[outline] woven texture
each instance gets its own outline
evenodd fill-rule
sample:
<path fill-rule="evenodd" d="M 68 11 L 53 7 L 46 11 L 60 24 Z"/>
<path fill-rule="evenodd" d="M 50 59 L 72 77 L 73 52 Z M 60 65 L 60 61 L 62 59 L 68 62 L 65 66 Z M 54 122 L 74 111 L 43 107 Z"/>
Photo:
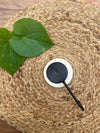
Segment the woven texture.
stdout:
<path fill-rule="evenodd" d="M 0 70 L 0 118 L 7 121 L 10 125 L 15 127 L 24 133 L 100 133 L 100 49 L 100 9 L 89 3 L 79 1 L 71 0 L 58 0 L 51 2 L 46 2 L 35 5 L 30 7 L 23 11 L 19 13 L 8 22 L 6 26 L 8 29 L 12 30 L 12 26 L 15 21 L 21 18 L 26 17 L 32 18 L 37 20 L 41 22 L 46 28 L 51 38 L 56 45 L 38 57 L 26 59 L 22 66 L 20 68 L 15 74 L 13 78 L 5 71 L 1 67 Z M 69 85 L 69 87 L 72 87 L 72 91 L 81 102 L 85 109 L 85 111 L 81 111 L 81 110 L 77 105 L 66 89 L 65 87 L 61 88 L 54 88 L 48 85 L 44 79 L 43 74 L 43 70 L 45 66 L 50 60 L 56 58 L 62 58 L 66 60 L 71 64 L 73 68 L 74 74 L 72 81 Z"/>

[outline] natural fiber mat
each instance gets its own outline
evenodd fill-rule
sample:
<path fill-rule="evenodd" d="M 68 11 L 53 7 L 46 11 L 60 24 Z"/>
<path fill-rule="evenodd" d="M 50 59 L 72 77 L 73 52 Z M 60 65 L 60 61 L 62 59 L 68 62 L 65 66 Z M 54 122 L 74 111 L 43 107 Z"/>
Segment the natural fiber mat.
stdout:
<path fill-rule="evenodd" d="M 13 79 L 7 72 L 0 68 L 0 118 L 7 121 L 8 124 L 15 127 L 24 133 L 100 133 L 100 70 L 100 32 L 100 9 L 93 5 L 92 4 L 74 0 L 57 0 L 50 2 L 46 2 L 32 6 L 21 12 L 14 17 L 7 23 L 6 27 L 12 30 L 12 26 L 15 21 L 21 18 L 26 17 L 33 18 L 41 22 L 46 28 L 51 38 L 56 45 L 38 57 L 26 59 L 22 66 L 20 68 L 15 74 Z M 74 76 L 71 83 L 70 82 L 69 87 L 72 87 L 73 92 L 83 105 L 86 111 L 81 111 L 81 110 L 74 101 L 73 99 L 65 88 L 54 88 L 48 85 L 44 79 L 43 74 L 43 70 L 48 61 L 55 58 L 62 58 L 68 61 L 72 65 L 74 73 Z"/>

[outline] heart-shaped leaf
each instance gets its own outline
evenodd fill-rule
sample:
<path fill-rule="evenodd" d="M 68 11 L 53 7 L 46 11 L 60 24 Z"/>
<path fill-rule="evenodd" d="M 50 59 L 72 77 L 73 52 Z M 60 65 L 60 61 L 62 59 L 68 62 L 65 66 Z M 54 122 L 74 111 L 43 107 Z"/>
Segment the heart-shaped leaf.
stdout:
<path fill-rule="evenodd" d="M 7 29 L 3 28 L 0 28 L 0 67 L 1 67 L 7 71 L 12 75 L 18 70 L 20 66 L 24 61 L 26 57 L 33 57 L 37 56 L 41 54 L 50 48 L 54 45 L 49 36 L 46 30 L 41 23 L 35 20 L 27 18 L 22 18 L 24 19 L 21 19 L 16 22 L 15 23 L 13 27 L 15 29 L 10 33 Z"/>
<path fill-rule="evenodd" d="M 1 67 L 7 71 L 12 75 L 18 70 L 20 66 L 23 62 L 25 59 L 25 57 L 22 57 L 15 53 L 13 49 L 12 49 L 10 45 L 9 40 L 11 36 L 11 34 L 8 30 L 4 28 L 0 28 L 0 67 Z"/>
<path fill-rule="evenodd" d="M 24 18 L 22 19 L 17 21 L 14 25 L 14 33 L 15 33 L 17 37 L 12 37 L 11 42 L 10 41 L 11 46 L 15 52 L 21 56 L 28 57 L 33 57 L 37 56 L 41 54 L 50 48 L 54 45 L 50 38 L 49 37 L 47 32 L 41 23 L 35 20 L 28 18 Z"/>

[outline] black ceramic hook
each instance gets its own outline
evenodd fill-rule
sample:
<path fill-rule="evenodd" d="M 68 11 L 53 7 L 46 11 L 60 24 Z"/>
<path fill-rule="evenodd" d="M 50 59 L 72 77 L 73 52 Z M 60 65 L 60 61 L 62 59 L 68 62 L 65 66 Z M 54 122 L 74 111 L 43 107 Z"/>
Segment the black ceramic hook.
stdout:
<path fill-rule="evenodd" d="M 79 100 L 78 100 L 72 92 L 70 88 L 68 86 L 65 81 L 68 75 L 68 71 L 65 65 L 59 62 L 54 62 L 56 63 L 53 63 L 48 67 L 47 72 L 47 76 L 50 81 L 54 83 L 63 83 L 71 95 L 74 99 L 75 101 L 82 110 L 84 110 L 84 109 L 82 105 Z"/>

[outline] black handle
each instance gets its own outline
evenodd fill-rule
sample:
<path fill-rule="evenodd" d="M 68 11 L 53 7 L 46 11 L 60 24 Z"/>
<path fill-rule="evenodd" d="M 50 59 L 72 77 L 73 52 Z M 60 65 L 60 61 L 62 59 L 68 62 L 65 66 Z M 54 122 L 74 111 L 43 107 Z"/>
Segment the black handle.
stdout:
<path fill-rule="evenodd" d="M 83 106 L 82 105 L 78 99 L 77 99 L 68 86 L 65 82 L 65 80 L 63 83 L 68 90 L 70 94 L 71 94 L 75 101 L 82 110 L 84 110 Z"/>

